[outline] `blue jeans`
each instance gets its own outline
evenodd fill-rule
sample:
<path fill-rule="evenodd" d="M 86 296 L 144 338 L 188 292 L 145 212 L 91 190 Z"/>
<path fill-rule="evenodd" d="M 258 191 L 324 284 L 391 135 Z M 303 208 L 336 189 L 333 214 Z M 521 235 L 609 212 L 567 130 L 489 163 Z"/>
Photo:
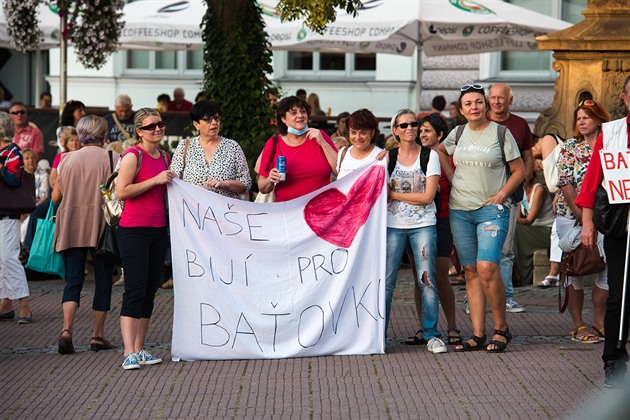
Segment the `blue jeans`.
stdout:
<path fill-rule="evenodd" d="M 509 227 L 501 254 L 500 265 L 500 274 L 506 290 L 506 300 L 511 300 L 513 296 L 514 290 L 512 279 L 513 268 L 515 255 L 514 254 L 514 235 L 516 227 L 516 215 L 519 207 L 514 205 L 510 207 Z"/>
<path fill-rule="evenodd" d="M 450 210 L 450 217 L 451 229 L 458 255 L 462 266 L 475 266 L 478 260 L 500 264 L 501 254 L 508 230 L 510 209 L 505 206 L 488 205 L 475 210 Z"/>
<path fill-rule="evenodd" d="M 386 333 L 390 317 L 393 292 L 396 284 L 401 261 L 408 240 L 414 256 L 416 270 L 418 274 L 418 282 L 422 295 L 422 319 L 424 331 L 424 337 L 428 339 L 440 336 L 437 326 L 439 306 L 438 292 L 436 286 L 436 280 L 437 232 L 435 225 L 419 228 L 409 229 L 387 228 L 386 267 Z M 421 279 L 426 272 L 427 284 Z"/>

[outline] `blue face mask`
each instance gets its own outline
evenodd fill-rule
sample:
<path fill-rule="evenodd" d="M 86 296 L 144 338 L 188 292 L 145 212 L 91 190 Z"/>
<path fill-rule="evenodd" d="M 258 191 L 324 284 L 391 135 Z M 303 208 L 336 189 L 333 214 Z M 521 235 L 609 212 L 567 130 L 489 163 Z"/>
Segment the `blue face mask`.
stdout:
<path fill-rule="evenodd" d="M 288 126 L 287 130 L 289 134 L 290 133 L 299 136 L 304 134 L 308 129 L 309 128 L 308 125 L 306 125 L 303 130 L 299 131 L 293 128 Z"/>

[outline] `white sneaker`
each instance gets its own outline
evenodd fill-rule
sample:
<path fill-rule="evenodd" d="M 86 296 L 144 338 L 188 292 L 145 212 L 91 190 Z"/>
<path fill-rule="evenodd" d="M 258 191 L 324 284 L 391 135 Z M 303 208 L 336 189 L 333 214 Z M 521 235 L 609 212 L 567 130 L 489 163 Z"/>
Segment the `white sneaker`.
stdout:
<path fill-rule="evenodd" d="M 512 299 L 510 299 L 506 301 L 506 312 L 513 313 L 520 313 L 525 311 L 525 308 Z"/>
<path fill-rule="evenodd" d="M 448 351 L 446 346 L 443 341 L 439 338 L 435 337 L 432 337 L 427 344 L 427 349 L 434 354 L 445 353 Z"/>
<path fill-rule="evenodd" d="M 466 301 L 465 306 L 465 313 L 468 315 L 470 315 L 470 309 L 468 304 Z"/>

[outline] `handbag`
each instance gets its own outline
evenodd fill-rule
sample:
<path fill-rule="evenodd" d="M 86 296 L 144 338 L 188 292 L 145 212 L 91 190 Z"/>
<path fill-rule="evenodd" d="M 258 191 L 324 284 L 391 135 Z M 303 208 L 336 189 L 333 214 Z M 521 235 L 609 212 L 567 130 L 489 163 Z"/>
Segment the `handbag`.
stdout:
<path fill-rule="evenodd" d="M 95 254 L 96 255 L 103 257 L 115 263 L 117 263 L 120 259 L 117 243 L 116 234 L 116 226 L 111 226 L 108 224 L 106 224 L 105 228 L 100 238 L 96 249 Z"/>
<path fill-rule="evenodd" d="M 51 200 L 45 219 L 37 219 L 36 229 L 27 263 L 24 267 L 39 272 L 59 275 L 61 278 L 65 278 L 65 266 L 63 254 L 54 251 L 55 213 L 54 205 Z"/>
<path fill-rule="evenodd" d="M 591 249 L 580 243 L 572 252 L 563 252 L 560 269 L 560 284 L 558 298 L 559 312 L 562 313 L 565 311 L 568 304 L 568 294 L 565 292 L 568 285 L 568 276 L 583 276 L 598 273 L 604 270 L 605 266 L 604 258 L 600 255 L 598 246 Z M 562 296 L 563 292 L 565 296 L 563 301 Z"/>
<path fill-rule="evenodd" d="M 273 188 L 271 192 L 265 194 L 265 193 L 258 192 L 254 201 L 256 203 L 273 203 L 275 200 L 275 187 Z"/>
<path fill-rule="evenodd" d="M 4 180 L 0 180 L 0 214 L 7 215 L 16 215 L 27 214 L 33 212 L 36 206 L 35 187 L 35 176 L 25 171 L 22 171 L 22 181 L 19 187 L 10 187 Z"/>
<path fill-rule="evenodd" d="M 606 189 L 600 183 L 596 193 L 596 200 L 593 212 L 593 221 L 598 231 L 602 234 L 619 240 L 625 236 L 627 227 L 628 211 L 629 204 L 610 204 Z"/>
<path fill-rule="evenodd" d="M 114 226 L 119 223 L 124 207 L 124 201 L 118 199 L 115 192 L 116 190 L 116 182 L 118 175 L 118 170 L 114 170 L 112 150 L 109 150 L 109 157 L 111 174 L 104 184 L 105 191 L 109 191 L 109 199 L 103 203 L 101 207 L 107 224 L 110 226 Z M 138 169 L 140 166 L 142 158 L 142 154 L 139 154 L 138 163 Z"/>

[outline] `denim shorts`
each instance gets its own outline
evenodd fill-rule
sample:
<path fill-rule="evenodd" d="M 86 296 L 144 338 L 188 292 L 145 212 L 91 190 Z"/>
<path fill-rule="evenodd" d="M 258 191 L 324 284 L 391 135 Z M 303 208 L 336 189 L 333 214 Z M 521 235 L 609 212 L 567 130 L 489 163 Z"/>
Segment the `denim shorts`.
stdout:
<path fill-rule="evenodd" d="M 510 208 L 503 205 L 487 205 L 475 210 L 449 210 L 451 229 L 457 251 L 462 266 L 475 266 L 477 261 L 488 261 L 496 264 L 500 264 L 501 253 L 508 229 Z"/>

